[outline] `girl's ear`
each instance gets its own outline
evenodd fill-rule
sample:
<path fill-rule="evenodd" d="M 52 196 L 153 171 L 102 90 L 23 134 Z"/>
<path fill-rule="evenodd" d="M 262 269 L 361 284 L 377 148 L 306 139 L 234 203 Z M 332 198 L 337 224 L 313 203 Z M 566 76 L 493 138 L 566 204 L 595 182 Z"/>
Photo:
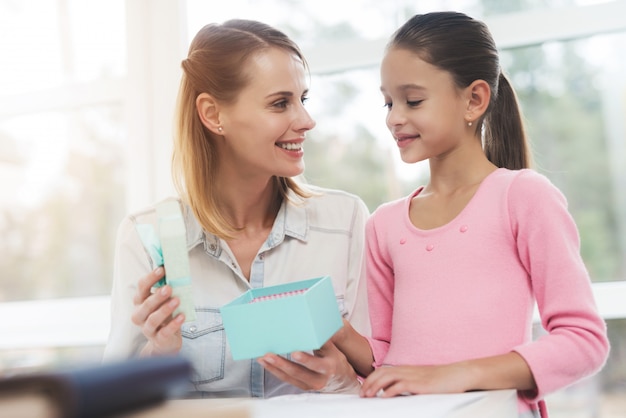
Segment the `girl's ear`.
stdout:
<path fill-rule="evenodd" d="M 475 121 L 482 118 L 488 107 L 490 102 L 490 88 L 487 82 L 483 80 L 476 80 L 466 88 L 467 97 L 468 103 L 465 117 L 467 121 Z"/>
<path fill-rule="evenodd" d="M 201 93 L 196 99 L 196 108 L 200 119 L 203 125 L 212 132 L 218 135 L 224 135 L 223 128 L 220 121 L 220 108 L 218 103 L 212 96 L 207 93 Z"/>

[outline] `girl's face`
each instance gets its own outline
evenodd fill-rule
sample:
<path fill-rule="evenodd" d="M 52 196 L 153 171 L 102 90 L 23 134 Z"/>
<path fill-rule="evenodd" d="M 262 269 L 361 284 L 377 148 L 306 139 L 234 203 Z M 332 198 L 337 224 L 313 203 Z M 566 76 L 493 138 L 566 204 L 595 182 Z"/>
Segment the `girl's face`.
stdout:
<path fill-rule="evenodd" d="M 381 66 L 381 88 L 388 111 L 386 123 L 398 146 L 403 162 L 413 163 L 432 158 L 443 158 L 459 147 L 460 141 L 467 132 L 465 117 L 468 103 L 462 91 L 457 88 L 449 72 L 440 69 L 420 59 L 416 54 L 404 49 L 390 49 L 384 57 Z"/>
<path fill-rule="evenodd" d="M 303 146 L 306 132 L 314 127 L 315 123 L 303 106 L 308 92 L 303 64 L 298 57 L 278 48 L 271 48 L 252 57 L 247 61 L 247 72 L 250 78 L 249 84 L 240 92 L 235 103 L 225 106 L 220 112 L 220 121 L 224 129 L 224 145 L 220 159 L 226 165 L 236 168 L 237 172 L 244 176 L 270 176 L 292 177 L 300 174 L 304 171 Z"/>

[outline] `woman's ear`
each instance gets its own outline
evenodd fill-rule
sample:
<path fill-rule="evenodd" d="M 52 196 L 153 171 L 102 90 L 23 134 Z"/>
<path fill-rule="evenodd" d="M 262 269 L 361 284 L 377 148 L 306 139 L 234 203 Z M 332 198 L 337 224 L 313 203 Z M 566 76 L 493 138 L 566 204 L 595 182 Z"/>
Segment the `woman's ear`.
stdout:
<path fill-rule="evenodd" d="M 483 80 L 476 80 L 466 88 L 467 98 L 468 103 L 467 107 L 466 118 L 467 121 L 475 121 L 482 118 L 488 107 L 490 102 L 490 88 L 487 82 Z"/>
<path fill-rule="evenodd" d="M 199 117 L 203 125 L 212 132 L 218 135 L 223 135 L 223 128 L 220 121 L 220 108 L 218 103 L 212 96 L 207 93 L 201 93 L 196 99 L 196 106 Z"/>

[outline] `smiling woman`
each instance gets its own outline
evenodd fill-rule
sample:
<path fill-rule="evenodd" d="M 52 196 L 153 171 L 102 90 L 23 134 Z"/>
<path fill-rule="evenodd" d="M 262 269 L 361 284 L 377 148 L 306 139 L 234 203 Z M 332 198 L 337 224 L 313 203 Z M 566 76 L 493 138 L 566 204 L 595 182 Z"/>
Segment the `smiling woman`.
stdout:
<path fill-rule="evenodd" d="M 105 351 L 105 359 L 181 353 L 194 364 L 194 390 L 202 397 L 266 397 L 299 392 L 308 388 L 267 372 L 257 362 L 237 362 L 225 341 L 220 308 L 249 290 L 325 276 L 331 277 L 333 293 L 345 319 L 369 335 L 363 275 L 364 225 L 368 210 L 360 198 L 344 191 L 318 188 L 302 184 L 297 178 L 304 170 L 302 144 L 305 134 L 316 125 L 303 104 L 308 89 L 305 60 L 297 45 L 279 30 L 258 21 L 235 19 L 203 26 L 192 40 L 187 57 L 182 62 L 183 73 L 177 102 L 173 165 L 178 194 L 173 203 L 182 207 L 186 242 L 182 243 L 189 255 L 189 279 L 193 292 L 191 303 L 195 310 L 194 318 L 176 311 L 183 298 L 176 297 L 176 286 L 165 285 L 157 293 L 150 290 L 164 275 L 164 269 L 145 257 L 145 251 L 138 237 L 138 227 L 147 224 L 158 230 L 162 222 L 158 211 L 159 203 L 131 213 L 122 221 L 117 238 L 113 289 L 111 332 Z M 335 349 L 335 357 L 319 354 L 319 361 L 347 365 L 346 359 Z M 324 389 L 334 367 L 317 374 Z M 352 371 L 351 386 L 357 384 L 356 374 Z"/>
<path fill-rule="evenodd" d="M 254 171 L 261 169 L 282 177 L 293 177 L 303 173 L 304 167 L 302 144 L 306 132 L 314 127 L 315 123 L 303 106 L 308 89 L 304 62 L 299 56 L 290 51 L 271 48 L 250 58 L 250 65 L 242 69 L 242 76 L 247 82 L 247 88 L 234 100 L 223 103 L 207 93 L 201 93 L 196 100 L 203 123 L 209 130 L 218 128 L 217 133 L 228 140 L 216 143 L 216 147 L 226 147 L 217 151 L 225 157 L 219 162 L 221 170 L 230 167 L 240 173 L 247 170 L 253 175 Z M 259 126 L 266 126 L 270 129 L 259 133 Z"/>

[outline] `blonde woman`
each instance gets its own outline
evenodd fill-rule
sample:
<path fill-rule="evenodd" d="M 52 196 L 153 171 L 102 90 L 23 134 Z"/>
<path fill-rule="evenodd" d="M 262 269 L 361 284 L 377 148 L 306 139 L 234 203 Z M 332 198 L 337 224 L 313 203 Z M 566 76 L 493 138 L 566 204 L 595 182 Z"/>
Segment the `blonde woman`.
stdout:
<path fill-rule="evenodd" d="M 173 163 L 174 176 L 180 196 L 186 229 L 196 320 L 186 322 L 183 314 L 172 316 L 179 302 L 168 285 L 153 293 L 149 290 L 164 274 L 163 268 L 154 265 L 144 249 L 135 227 L 138 223 L 156 224 L 157 216 L 154 207 L 128 216 L 121 224 L 118 236 L 112 297 L 112 326 L 104 358 L 159 355 L 177 353 L 189 357 L 194 367 L 193 382 L 199 397 L 265 397 L 299 392 L 305 389 L 327 390 L 331 381 L 329 373 L 320 373 L 311 387 L 291 385 L 269 373 L 255 360 L 233 361 L 228 349 L 219 311 L 220 307 L 250 289 L 327 275 L 331 277 L 341 313 L 361 332 L 369 333 L 364 276 L 364 226 L 368 212 L 362 200 L 351 194 L 301 185 L 293 178 L 302 174 L 305 136 L 316 125 L 304 106 L 308 94 L 306 62 L 297 45 L 281 32 L 258 21 L 233 20 L 220 24 L 210 24 L 201 29 L 192 41 L 187 58 L 182 62 L 183 74 L 179 92 Z M 342 367 L 354 384 L 356 377 L 343 355 L 330 343 L 315 355 L 327 371 Z"/>

